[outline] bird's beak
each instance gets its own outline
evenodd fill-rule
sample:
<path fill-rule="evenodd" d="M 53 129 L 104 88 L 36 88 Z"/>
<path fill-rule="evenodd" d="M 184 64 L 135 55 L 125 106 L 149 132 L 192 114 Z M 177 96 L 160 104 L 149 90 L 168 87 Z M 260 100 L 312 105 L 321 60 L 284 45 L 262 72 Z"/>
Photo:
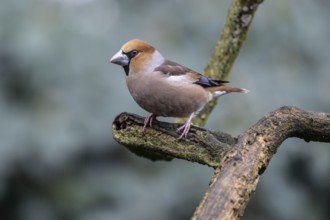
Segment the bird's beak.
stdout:
<path fill-rule="evenodd" d="M 127 66 L 129 62 L 129 59 L 126 54 L 124 54 L 121 50 L 117 52 L 110 60 L 110 62 L 121 66 Z"/>

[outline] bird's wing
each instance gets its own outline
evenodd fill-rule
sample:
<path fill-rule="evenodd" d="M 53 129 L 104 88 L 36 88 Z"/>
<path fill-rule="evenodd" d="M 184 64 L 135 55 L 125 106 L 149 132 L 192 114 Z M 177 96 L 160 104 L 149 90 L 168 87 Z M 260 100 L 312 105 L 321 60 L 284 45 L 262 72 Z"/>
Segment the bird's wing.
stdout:
<path fill-rule="evenodd" d="M 184 82 L 193 83 L 201 86 L 207 88 L 207 87 L 220 86 L 224 84 L 224 83 L 228 83 L 228 81 L 217 80 L 211 79 L 205 76 L 186 67 L 172 61 L 166 60 L 163 64 L 156 68 L 155 67 L 155 71 L 161 72 L 166 76 L 168 80 L 171 80 L 180 82 Z"/>

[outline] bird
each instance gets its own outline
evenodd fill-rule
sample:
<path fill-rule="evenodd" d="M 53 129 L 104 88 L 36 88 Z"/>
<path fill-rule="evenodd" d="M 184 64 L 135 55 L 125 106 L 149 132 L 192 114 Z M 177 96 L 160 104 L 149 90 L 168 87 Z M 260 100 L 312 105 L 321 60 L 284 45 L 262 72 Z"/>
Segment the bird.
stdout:
<path fill-rule="evenodd" d="M 197 115 L 209 101 L 217 97 L 234 92 L 245 93 L 249 92 L 247 89 L 230 87 L 225 85 L 229 81 L 211 79 L 189 68 L 172 61 L 168 60 L 154 47 L 145 41 L 138 39 L 134 39 L 125 43 L 118 52 L 111 57 L 110 62 L 123 67 L 125 73 L 126 83 L 129 91 L 134 100 L 139 106 L 151 114 L 144 119 L 144 125 L 142 131 L 143 133 L 148 126 L 152 128 L 152 123 L 158 116 L 165 117 L 188 118 L 184 124 L 176 130 L 178 132 L 182 131 L 179 140 L 187 138 L 192 122 L 193 117 Z"/>

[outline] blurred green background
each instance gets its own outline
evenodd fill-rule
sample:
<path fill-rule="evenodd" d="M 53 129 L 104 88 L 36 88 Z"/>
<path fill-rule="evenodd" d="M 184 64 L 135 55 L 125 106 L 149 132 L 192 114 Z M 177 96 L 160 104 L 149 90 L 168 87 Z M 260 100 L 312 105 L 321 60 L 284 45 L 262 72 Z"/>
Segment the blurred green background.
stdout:
<path fill-rule="evenodd" d="M 135 0 L 2 0 L 0 10 L 0 219 L 7 220 L 100 220 L 111 219 L 126 220 L 137 219 L 178 220 L 189 219 L 207 188 L 213 172 L 211 168 L 181 160 L 166 162 L 154 162 L 135 156 L 113 140 L 110 127 L 115 116 L 121 112 L 126 111 L 146 116 L 148 114 L 138 107 L 130 96 L 126 87 L 122 68 L 108 63 L 109 58 L 129 39 L 138 38 L 148 41 L 168 58 L 198 71 L 202 71 L 220 34 L 230 1 L 171 0 L 167 1 Z M 246 41 L 235 64 L 229 79 L 232 85 L 249 89 L 249 95 L 235 94 L 221 98 L 206 127 L 237 135 L 258 121 L 265 114 L 284 105 L 293 105 L 308 110 L 330 112 L 330 37 L 329 14 L 330 2 L 326 0 L 266 0 L 258 9 Z M 243 219 L 330 219 L 330 153 L 329 144 L 307 143 L 301 140 L 291 139 L 284 142 L 263 176 Z"/>

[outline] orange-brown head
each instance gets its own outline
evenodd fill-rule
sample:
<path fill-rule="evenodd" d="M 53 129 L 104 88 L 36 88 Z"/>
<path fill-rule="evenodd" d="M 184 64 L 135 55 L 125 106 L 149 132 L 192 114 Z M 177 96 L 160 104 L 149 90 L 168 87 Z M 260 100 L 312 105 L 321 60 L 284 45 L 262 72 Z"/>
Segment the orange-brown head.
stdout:
<path fill-rule="evenodd" d="M 110 59 L 110 62 L 123 66 L 126 73 L 126 75 L 133 74 L 138 74 L 151 72 L 158 66 L 164 62 L 164 58 L 154 47 L 143 41 L 138 39 L 134 39 L 129 41 L 123 45 L 119 51 Z"/>

